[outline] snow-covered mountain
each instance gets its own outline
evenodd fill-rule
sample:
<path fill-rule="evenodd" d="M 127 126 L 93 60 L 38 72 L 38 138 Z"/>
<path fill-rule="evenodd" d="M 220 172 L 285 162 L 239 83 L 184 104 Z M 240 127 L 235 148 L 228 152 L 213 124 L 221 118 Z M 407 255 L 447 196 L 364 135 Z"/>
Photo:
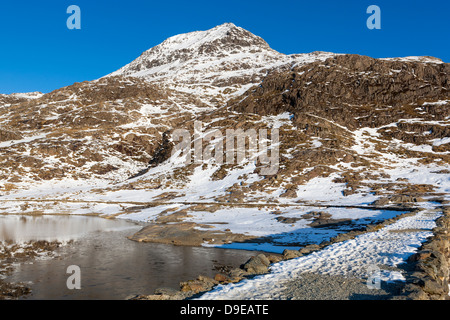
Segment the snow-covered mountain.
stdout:
<path fill-rule="evenodd" d="M 171 37 L 160 44 L 146 51 L 137 59 L 108 76 L 129 76 L 142 78 L 148 81 L 164 85 L 172 89 L 194 94 L 209 104 L 217 102 L 224 102 L 232 96 L 241 94 L 252 86 L 260 82 L 271 71 L 277 68 L 303 64 L 325 59 L 334 56 L 334 54 L 321 52 L 316 52 L 309 54 L 285 55 L 274 50 L 260 37 L 231 23 L 226 23 L 205 31 L 196 31 Z"/>
<path fill-rule="evenodd" d="M 281 245 L 298 245 L 326 239 L 330 232 L 317 233 L 315 228 L 323 222 L 340 231 L 342 221 L 354 220 L 352 227 L 385 218 L 392 212 L 334 208 L 324 210 L 324 206 L 411 206 L 420 203 L 429 207 L 428 199 L 449 201 L 449 147 L 450 65 L 434 58 L 420 57 L 377 59 L 357 55 L 320 52 L 286 55 L 273 50 L 263 39 L 229 22 L 206 31 L 177 35 L 150 49 L 124 67 L 97 80 L 73 84 L 44 95 L 0 96 L 0 213 L 87 213 L 152 222 L 151 227 L 135 236 L 138 241 L 177 242 L 224 244 L 230 241 L 260 238 L 255 246 L 271 238 L 271 249 L 278 250 Z M 225 133 L 227 129 L 279 129 L 279 170 L 274 174 L 261 174 L 261 162 L 245 159 L 241 163 L 222 164 L 209 161 L 202 163 L 185 163 L 177 154 L 171 155 L 175 144 L 171 134 L 177 129 L 185 129 L 193 139 L 197 139 L 195 121 L 201 121 L 205 133 L 209 128 Z M 181 240 L 163 238 L 182 234 Z"/>

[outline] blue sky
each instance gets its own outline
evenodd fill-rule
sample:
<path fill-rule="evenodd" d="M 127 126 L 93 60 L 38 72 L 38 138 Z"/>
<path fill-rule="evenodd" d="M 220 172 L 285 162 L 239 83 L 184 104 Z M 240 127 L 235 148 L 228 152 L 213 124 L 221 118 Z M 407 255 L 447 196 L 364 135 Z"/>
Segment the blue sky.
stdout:
<path fill-rule="evenodd" d="M 409 0 L 380 0 L 314 1 L 290 0 L 268 1 L 264 0 L 190 1 L 98 0 L 60 0 L 18 1 L 2 1 L 0 5 L 0 93 L 39 91 L 47 92 L 78 82 L 95 79 L 112 72 L 136 58 L 144 51 L 160 43 L 172 35 L 199 30 L 206 30 L 225 22 L 231 22 L 264 38 L 273 49 L 286 54 L 311 52 L 316 50 L 367 55 L 375 58 L 417 55 L 428 55 L 438 57 L 450 63 L 450 2 L 446 0 L 429 0 L 425 1 Z M 381 30 L 369 30 L 366 26 L 366 21 L 370 15 L 366 13 L 367 6 L 375 4 L 381 8 Z M 65 12 L 70 5 L 78 5 L 81 9 L 81 30 L 69 30 L 65 24 L 70 15 Z"/>

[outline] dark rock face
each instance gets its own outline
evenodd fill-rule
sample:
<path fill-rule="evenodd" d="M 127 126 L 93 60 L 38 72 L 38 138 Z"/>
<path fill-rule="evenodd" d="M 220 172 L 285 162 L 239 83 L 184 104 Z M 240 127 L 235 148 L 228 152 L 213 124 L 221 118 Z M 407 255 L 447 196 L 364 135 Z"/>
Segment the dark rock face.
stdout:
<path fill-rule="evenodd" d="M 247 91 L 245 99 L 233 100 L 228 103 L 234 111 L 261 114 L 259 115 L 277 114 L 288 111 L 294 114 L 298 123 L 302 123 L 302 115 L 309 113 L 325 117 L 351 129 L 364 126 L 376 127 L 390 123 L 400 117 L 415 117 L 414 107 L 421 104 L 425 101 L 435 101 L 450 98 L 450 65 L 443 63 L 427 63 L 374 59 L 369 57 L 356 55 L 340 55 L 322 62 L 317 62 L 300 67 L 295 67 L 288 71 L 277 71 L 269 74 L 257 88 Z M 445 110 L 438 108 L 438 110 L 430 110 L 441 119 L 446 114 Z"/>

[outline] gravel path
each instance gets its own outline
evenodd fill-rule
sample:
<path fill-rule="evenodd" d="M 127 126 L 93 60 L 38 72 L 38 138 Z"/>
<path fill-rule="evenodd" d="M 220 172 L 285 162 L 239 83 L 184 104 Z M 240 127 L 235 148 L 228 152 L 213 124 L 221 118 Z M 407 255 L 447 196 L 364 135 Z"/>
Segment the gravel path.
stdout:
<path fill-rule="evenodd" d="M 354 278 L 348 278 L 340 276 L 320 275 L 319 274 L 305 273 L 293 280 L 285 283 L 285 290 L 282 291 L 279 298 L 283 300 L 382 300 L 389 299 L 399 294 L 403 286 L 402 282 L 390 283 L 381 282 L 381 289 L 370 289 L 367 285 L 365 280 Z"/>

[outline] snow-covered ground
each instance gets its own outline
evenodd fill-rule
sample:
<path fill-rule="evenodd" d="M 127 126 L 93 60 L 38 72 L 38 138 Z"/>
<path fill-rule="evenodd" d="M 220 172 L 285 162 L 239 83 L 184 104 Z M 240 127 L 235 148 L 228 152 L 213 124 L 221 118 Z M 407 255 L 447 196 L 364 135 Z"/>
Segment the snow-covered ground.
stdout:
<path fill-rule="evenodd" d="M 219 285 L 212 291 L 202 295 L 199 299 L 209 300 L 218 299 L 237 299 L 241 300 L 248 299 L 278 299 L 285 286 L 286 282 L 302 276 L 302 273 L 314 273 L 355 277 L 363 279 L 373 276 L 370 271 L 380 269 L 379 276 L 381 281 L 403 281 L 404 279 L 400 272 L 396 271 L 383 270 L 383 266 L 395 267 L 404 262 L 410 255 L 414 253 L 424 240 L 432 235 L 431 231 L 435 226 L 435 220 L 441 215 L 433 211 L 422 211 L 416 215 L 403 218 L 392 224 L 385 227 L 378 231 L 363 234 L 353 239 L 331 245 L 323 249 L 301 257 L 273 264 L 269 274 L 258 276 L 251 279 L 247 279 L 235 284 Z"/>
<path fill-rule="evenodd" d="M 260 181 L 262 177 L 255 174 L 255 162 L 246 162 L 229 170 L 226 176 L 218 180 L 212 177 L 220 167 L 212 165 L 197 166 L 186 177 L 185 181 L 174 179 L 174 172 L 185 166 L 184 159 L 174 155 L 163 163 L 138 177 L 113 184 L 99 179 L 81 180 L 66 179 L 58 182 L 54 181 L 40 182 L 29 188 L 2 195 L 0 199 L 0 212 L 16 214 L 39 212 L 46 214 L 96 214 L 106 217 L 114 217 L 144 222 L 152 222 L 163 212 L 167 210 L 175 211 L 188 210 L 190 215 L 183 220 L 209 226 L 209 230 L 226 231 L 262 238 L 271 237 L 271 243 L 237 243 L 224 246 L 231 248 L 282 252 L 288 243 L 295 247 L 311 243 L 319 243 L 343 231 L 338 228 L 321 230 L 307 226 L 311 222 L 301 216 L 312 211 L 321 211 L 330 214 L 332 219 L 352 219 L 356 225 L 389 218 L 400 213 L 387 210 L 370 210 L 362 208 L 328 208 L 328 206 L 368 206 L 381 197 L 369 189 L 347 195 L 342 194 L 347 184 L 333 182 L 340 177 L 341 163 L 331 168 L 338 170 L 327 177 L 315 177 L 297 187 L 294 198 L 284 198 L 279 196 L 285 191 L 284 185 L 268 190 L 258 190 L 246 200 L 245 205 L 231 204 L 224 207 L 218 207 L 212 212 L 208 210 L 190 210 L 191 205 L 199 203 L 210 204 L 219 204 L 216 199 L 229 195 L 228 189 L 235 185 L 249 184 Z M 450 200 L 450 173 L 446 173 L 442 165 L 435 164 L 423 165 L 418 163 L 418 159 L 400 157 L 394 153 L 377 151 L 373 146 L 379 136 L 376 129 L 363 128 L 352 133 L 355 140 L 353 149 L 363 156 L 376 154 L 378 162 L 384 165 L 379 171 L 386 174 L 386 178 L 379 177 L 375 180 L 368 178 L 361 182 L 369 184 L 412 184 L 433 186 L 443 199 Z M 279 127 L 289 125 L 290 119 L 289 113 L 276 116 L 266 117 L 262 120 L 272 126 Z M 159 178 L 163 187 L 128 189 L 128 183 L 145 184 L 147 180 Z M 281 223 L 275 219 L 280 216 L 299 219 L 291 223 Z M 167 193 L 174 193 L 175 197 L 162 201 L 158 198 Z M 136 210 L 127 210 L 140 205 L 144 206 L 153 202 L 157 204 Z M 415 205 L 425 207 L 434 206 L 425 200 Z M 317 147 L 321 141 L 318 137 L 312 140 Z M 155 111 L 151 106 L 142 109 Z M 407 182 L 397 181 L 406 178 Z"/>

